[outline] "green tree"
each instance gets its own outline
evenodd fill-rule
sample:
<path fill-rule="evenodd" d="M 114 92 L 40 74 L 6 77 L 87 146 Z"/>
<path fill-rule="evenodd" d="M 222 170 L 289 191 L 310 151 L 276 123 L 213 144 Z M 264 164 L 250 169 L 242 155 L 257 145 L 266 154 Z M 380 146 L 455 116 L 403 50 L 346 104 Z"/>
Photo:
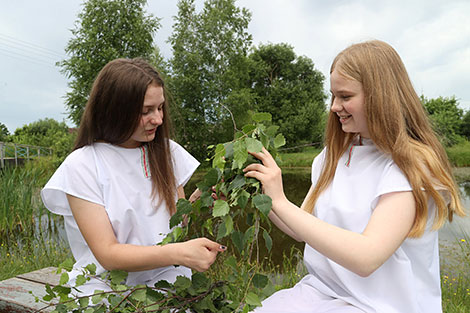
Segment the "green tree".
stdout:
<path fill-rule="evenodd" d="M 206 148 L 209 144 L 233 138 L 233 128 L 226 126 L 233 123 L 229 110 L 233 113 L 234 121 L 241 121 L 247 118 L 246 106 L 240 109 L 240 104 L 247 105 L 250 101 L 250 93 L 241 90 L 248 74 L 248 63 L 247 54 L 252 41 L 252 36 L 246 31 L 252 14 L 245 9 L 235 7 L 235 0 L 205 0 L 203 11 L 196 13 L 194 0 L 179 0 L 178 5 L 178 12 L 169 41 L 173 50 L 173 56 L 170 60 L 171 88 L 174 96 L 173 115 L 178 140 L 184 143 L 191 152 L 200 159 L 205 157 L 207 152 Z"/>
<path fill-rule="evenodd" d="M 62 161 L 72 150 L 76 134 L 67 126 L 65 122 L 59 122 L 50 118 L 45 118 L 31 123 L 15 130 L 14 134 L 10 136 L 11 140 L 12 141 L 19 144 L 25 144 L 38 146 L 49 147 L 53 149 L 55 155 Z"/>
<path fill-rule="evenodd" d="M 463 110 L 458 106 L 458 102 L 455 97 L 439 97 L 435 99 L 428 99 L 421 95 L 421 100 L 428 113 L 435 130 L 441 137 L 442 143 L 446 146 L 450 146 L 455 144 L 462 140 L 461 136 L 463 123 Z"/>
<path fill-rule="evenodd" d="M 250 56 L 253 65 L 251 73 L 250 82 L 256 95 L 256 103 L 255 107 L 258 111 L 271 112 L 274 123 L 280 126 L 280 131 L 284 135 L 290 147 L 297 144 L 321 142 L 325 123 L 326 111 L 325 101 L 326 96 L 323 90 L 324 75 L 315 69 L 313 61 L 305 56 L 297 56 L 290 45 L 282 43 L 261 45 L 253 50 Z"/>
<path fill-rule="evenodd" d="M 0 141 L 8 141 L 9 139 L 10 134 L 7 127 L 2 123 L 0 123 Z"/>
<path fill-rule="evenodd" d="M 461 135 L 467 138 L 467 140 L 470 140 L 470 109 L 466 111 L 462 119 Z"/>
<path fill-rule="evenodd" d="M 137 57 L 143 57 L 156 62 L 161 59 L 158 51 L 153 46 L 153 35 L 160 27 L 159 19 L 145 13 L 143 6 L 148 2 L 144 0 L 89 0 L 84 3 L 82 12 L 78 14 L 78 19 L 72 32 L 73 38 L 69 40 L 65 50 L 69 58 L 58 63 L 62 71 L 67 77 L 72 79 L 69 84 L 70 90 L 65 97 L 65 103 L 71 120 L 78 125 L 93 82 L 101 68 L 111 60 L 122 57 L 132 58 Z"/>

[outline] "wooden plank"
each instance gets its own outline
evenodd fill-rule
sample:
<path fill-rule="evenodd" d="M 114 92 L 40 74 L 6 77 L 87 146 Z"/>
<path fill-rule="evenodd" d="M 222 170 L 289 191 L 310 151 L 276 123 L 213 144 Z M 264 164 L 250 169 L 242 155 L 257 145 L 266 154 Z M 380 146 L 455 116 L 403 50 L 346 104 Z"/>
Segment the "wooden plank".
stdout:
<path fill-rule="evenodd" d="M 47 306 L 43 303 L 35 301 L 35 296 L 41 298 L 46 295 L 45 284 L 57 285 L 59 281 L 59 275 L 55 273 L 56 268 L 50 267 L 19 275 L 16 277 L 5 280 L 0 282 L 0 313 L 9 312 L 34 312 Z M 49 312 L 53 310 L 53 308 L 49 308 L 41 311 L 42 312 Z"/>
<path fill-rule="evenodd" d="M 49 267 L 28 273 L 18 275 L 17 278 L 19 278 L 35 282 L 41 283 L 45 285 L 47 283 L 53 286 L 59 285 L 60 275 L 61 274 L 56 274 L 57 268 L 55 267 Z"/>

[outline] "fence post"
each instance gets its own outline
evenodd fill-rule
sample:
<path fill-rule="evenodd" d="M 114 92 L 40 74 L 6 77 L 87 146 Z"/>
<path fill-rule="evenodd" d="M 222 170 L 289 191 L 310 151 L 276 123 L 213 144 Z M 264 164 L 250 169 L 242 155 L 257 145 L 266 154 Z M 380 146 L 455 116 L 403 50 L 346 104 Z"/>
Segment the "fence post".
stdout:
<path fill-rule="evenodd" d="M 0 164 L 2 169 L 5 165 L 4 164 L 5 153 L 4 150 L 5 144 L 2 142 L 0 142 L 0 157 L 1 161 Z"/>
<path fill-rule="evenodd" d="M 18 155 L 17 146 L 18 145 L 14 144 L 15 154 L 15 166 L 18 166 Z"/>

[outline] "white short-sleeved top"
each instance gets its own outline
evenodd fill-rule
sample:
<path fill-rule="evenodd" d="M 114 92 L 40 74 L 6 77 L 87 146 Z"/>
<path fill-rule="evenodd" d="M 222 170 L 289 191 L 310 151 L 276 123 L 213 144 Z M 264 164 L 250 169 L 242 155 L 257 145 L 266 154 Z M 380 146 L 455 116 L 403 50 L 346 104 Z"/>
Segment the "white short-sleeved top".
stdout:
<path fill-rule="evenodd" d="M 52 212 L 64 216 L 66 233 L 75 261 L 74 270 L 70 276 L 72 286 L 81 268 L 93 262 L 97 265 L 97 274 L 106 271 L 95 258 L 82 236 L 74 219 L 65 194 L 68 194 L 104 206 L 117 239 L 121 243 L 140 245 L 153 245 L 160 242 L 170 230 L 169 225 L 170 216 L 164 201 L 157 206 L 159 202 L 158 195 L 152 200 L 152 184 L 148 162 L 148 155 L 145 146 L 130 149 L 106 143 L 96 143 L 73 151 L 60 166 L 40 193 L 45 206 Z M 172 282 L 179 275 L 190 276 L 191 270 L 182 266 L 176 267 L 170 266 L 153 270 L 128 273 L 127 285 L 145 284 L 150 285 L 162 279 Z M 199 162 L 177 143 L 170 141 L 170 150 L 172 155 L 177 186 L 184 186 L 198 166 Z M 84 293 L 91 294 L 95 289 L 109 290 L 104 284 L 96 280 L 92 280 L 80 288 Z"/>
<path fill-rule="evenodd" d="M 429 216 L 426 230 L 423 236 L 415 239 L 407 238 L 403 243 L 384 264 L 368 277 L 361 277 L 322 255 L 306 244 L 304 254 L 304 262 L 309 272 L 302 282 L 311 285 L 324 294 L 336 298 L 340 298 L 369 313 L 442 313 L 440 288 L 438 232 L 431 230 L 435 208 L 434 202 L 429 200 Z M 351 154 L 347 151 L 339 161 L 334 178 L 330 185 L 319 197 L 316 203 L 314 214 L 320 219 L 344 229 L 359 233 L 363 232 L 381 195 L 393 192 L 408 191 L 412 189 L 406 177 L 390 157 L 378 150 L 371 140 L 363 139 L 362 145 L 354 145 Z M 312 166 L 312 184 L 317 183 L 326 155 L 325 148 L 315 159 Z M 343 249 L 351 249 L 346 245 Z"/>

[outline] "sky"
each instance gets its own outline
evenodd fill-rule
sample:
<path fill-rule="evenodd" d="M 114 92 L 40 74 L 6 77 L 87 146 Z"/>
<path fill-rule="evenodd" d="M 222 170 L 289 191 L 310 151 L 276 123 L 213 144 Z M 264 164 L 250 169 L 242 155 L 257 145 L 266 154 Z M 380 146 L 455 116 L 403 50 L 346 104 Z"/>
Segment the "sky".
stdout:
<path fill-rule="evenodd" d="M 470 111 L 470 0 L 247 0 L 238 0 L 235 5 L 246 8 L 253 14 L 248 31 L 253 35 L 253 45 L 272 43 L 286 43 L 292 46 L 296 54 L 308 57 L 315 63 L 315 68 L 325 75 L 325 91 L 329 90 L 329 68 L 333 59 L 341 50 L 354 43 L 376 38 L 388 42 L 397 50 L 404 62 L 417 93 L 428 98 L 447 97 L 455 96 L 462 109 Z M 6 125 L 10 133 L 25 125 L 44 118 L 52 118 L 74 126 L 68 119 L 63 97 L 67 93 L 69 80 L 54 63 L 67 58 L 64 49 L 72 35 L 83 0 L 18 0 L 12 1 L 0 0 L 0 122 Z M 153 38 L 166 59 L 172 56 L 171 48 L 166 41 L 172 32 L 173 18 L 177 13 L 177 0 L 149 0 L 145 11 L 161 19 L 162 26 Z M 203 0 L 196 0 L 197 11 L 203 7 Z"/>

